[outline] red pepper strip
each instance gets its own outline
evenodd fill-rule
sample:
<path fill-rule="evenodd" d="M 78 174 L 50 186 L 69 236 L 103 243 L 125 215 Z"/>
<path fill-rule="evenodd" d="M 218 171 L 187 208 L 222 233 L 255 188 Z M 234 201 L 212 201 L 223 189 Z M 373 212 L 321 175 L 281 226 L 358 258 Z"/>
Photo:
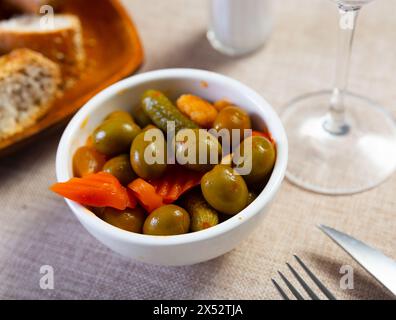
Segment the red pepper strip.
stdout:
<path fill-rule="evenodd" d="M 159 179 L 154 180 L 150 182 L 155 189 L 156 193 L 162 197 L 165 204 L 173 203 L 175 201 L 183 194 L 192 188 L 200 184 L 202 177 L 205 174 L 198 172 L 192 171 L 179 166 L 177 166 L 165 173 L 165 175 Z"/>
<path fill-rule="evenodd" d="M 128 188 L 132 190 L 133 194 L 137 199 L 143 208 L 149 213 L 160 207 L 164 204 L 161 196 L 156 193 L 155 188 L 151 184 L 140 178 L 139 178 L 128 184 Z"/>

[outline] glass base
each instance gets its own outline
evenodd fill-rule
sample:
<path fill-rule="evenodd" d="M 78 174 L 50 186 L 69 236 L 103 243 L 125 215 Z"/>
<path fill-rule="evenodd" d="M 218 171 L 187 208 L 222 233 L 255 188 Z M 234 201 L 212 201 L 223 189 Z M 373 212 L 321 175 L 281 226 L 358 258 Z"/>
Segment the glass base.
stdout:
<path fill-rule="evenodd" d="M 389 177 L 396 170 L 396 125 L 394 119 L 382 109 L 368 99 L 349 93 L 345 94 L 344 101 L 347 112 L 346 119 L 348 128 L 344 134 L 333 135 L 325 129 L 326 118 L 332 91 L 323 91 L 306 95 L 293 100 L 282 114 L 282 120 L 288 135 L 289 145 L 289 163 L 286 177 L 293 183 L 305 189 L 319 193 L 333 195 L 351 194 L 361 192 L 377 186 Z"/>
<path fill-rule="evenodd" d="M 252 48 L 235 48 L 227 46 L 220 41 L 216 36 L 214 31 L 210 30 L 207 33 L 207 38 L 212 47 L 219 52 L 225 55 L 232 57 L 238 57 L 246 55 L 251 53 L 261 48 L 264 44 L 264 42 Z"/>

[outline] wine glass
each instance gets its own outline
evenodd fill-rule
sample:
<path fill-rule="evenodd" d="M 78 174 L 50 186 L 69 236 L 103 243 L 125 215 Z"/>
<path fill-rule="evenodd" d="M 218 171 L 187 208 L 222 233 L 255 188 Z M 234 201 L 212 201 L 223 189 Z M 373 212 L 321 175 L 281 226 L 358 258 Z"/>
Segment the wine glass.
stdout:
<path fill-rule="evenodd" d="M 287 177 L 292 183 L 309 190 L 320 193 L 335 195 L 357 193 L 375 187 L 389 177 L 396 168 L 396 127 L 394 119 L 384 110 L 368 98 L 351 93 L 346 90 L 350 57 L 357 17 L 362 6 L 372 0 L 333 0 L 338 6 L 340 15 L 338 52 L 334 90 L 310 93 L 296 99 L 289 104 L 281 116 L 287 132 L 290 146 L 289 163 Z"/>

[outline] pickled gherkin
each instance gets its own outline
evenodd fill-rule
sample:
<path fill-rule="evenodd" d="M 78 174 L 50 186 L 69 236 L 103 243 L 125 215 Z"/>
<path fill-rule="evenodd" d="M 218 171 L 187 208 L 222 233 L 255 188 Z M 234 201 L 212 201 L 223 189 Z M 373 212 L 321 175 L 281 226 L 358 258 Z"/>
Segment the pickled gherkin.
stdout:
<path fill-rule="evenodd" d="M 142 101 L 142 106 L 144 111 L 150 118 L 153 123 L 164 132 L 167 132 L 167 125 L 168 121 L 174 121 L 175 125 L 175 131 L 177 132 L 182 129 L 186 128 L 190 129 L 194 129 L 199 128 L 199 126 L 181 113 L 178 109 L 164 94 L 159 91 L 153 90 L 148 90 L 143 94 Z"/>
<path fill-rule="evenodd" d="M 219 219 L 217 211 L 214 210 L 199 193 L 194 193 L 189 194 L 185 200 L 185 207 L 189 213 L 191 217 L 191 223 L 190 228 L 192 232 L 200 231 L 214 226 L 219 223 Z"/>

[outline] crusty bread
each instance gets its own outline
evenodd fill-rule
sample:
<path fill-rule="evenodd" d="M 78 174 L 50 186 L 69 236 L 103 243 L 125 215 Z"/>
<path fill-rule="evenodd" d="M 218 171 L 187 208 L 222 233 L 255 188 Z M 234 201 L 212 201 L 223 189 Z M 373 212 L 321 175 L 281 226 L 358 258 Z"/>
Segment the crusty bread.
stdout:
<path fill-rule="evenodd" d="M 63 0 L 1 0 L 11 8 L 26 13 L 36 13 L 36 14 L 40 13 L 40 8 L 45 5 L 49 5 L 53 7 L 54 9 L 58 8 L 61 4 Z"/>
<path fill-rule="evenodd" d="M 0 58 L 0 140 L 15 134 L 30 126 L 48 111 L 59 94 L 59 86 L 61 82 L 61 72 L 59 66 L 39 53 L 26 49 L 18 49 Z"/>
<path fill-rule="evenodd" d="M 68 88 L 73 81 L 81 75 L 85 62 L 85 55 L 83 43 L 82 31 L 80 21 L 76 16 L 68 14 L 55 14 L 52 26 L 49 19 L 47 24 L 43 17 L 34 15 L 25 15 L 0 22 L 0 53 L 7 53 L 18 48 L 28 48 L 41 53 L 48 58 L 55 62 L 60 64 L 63 77 Z"/>

